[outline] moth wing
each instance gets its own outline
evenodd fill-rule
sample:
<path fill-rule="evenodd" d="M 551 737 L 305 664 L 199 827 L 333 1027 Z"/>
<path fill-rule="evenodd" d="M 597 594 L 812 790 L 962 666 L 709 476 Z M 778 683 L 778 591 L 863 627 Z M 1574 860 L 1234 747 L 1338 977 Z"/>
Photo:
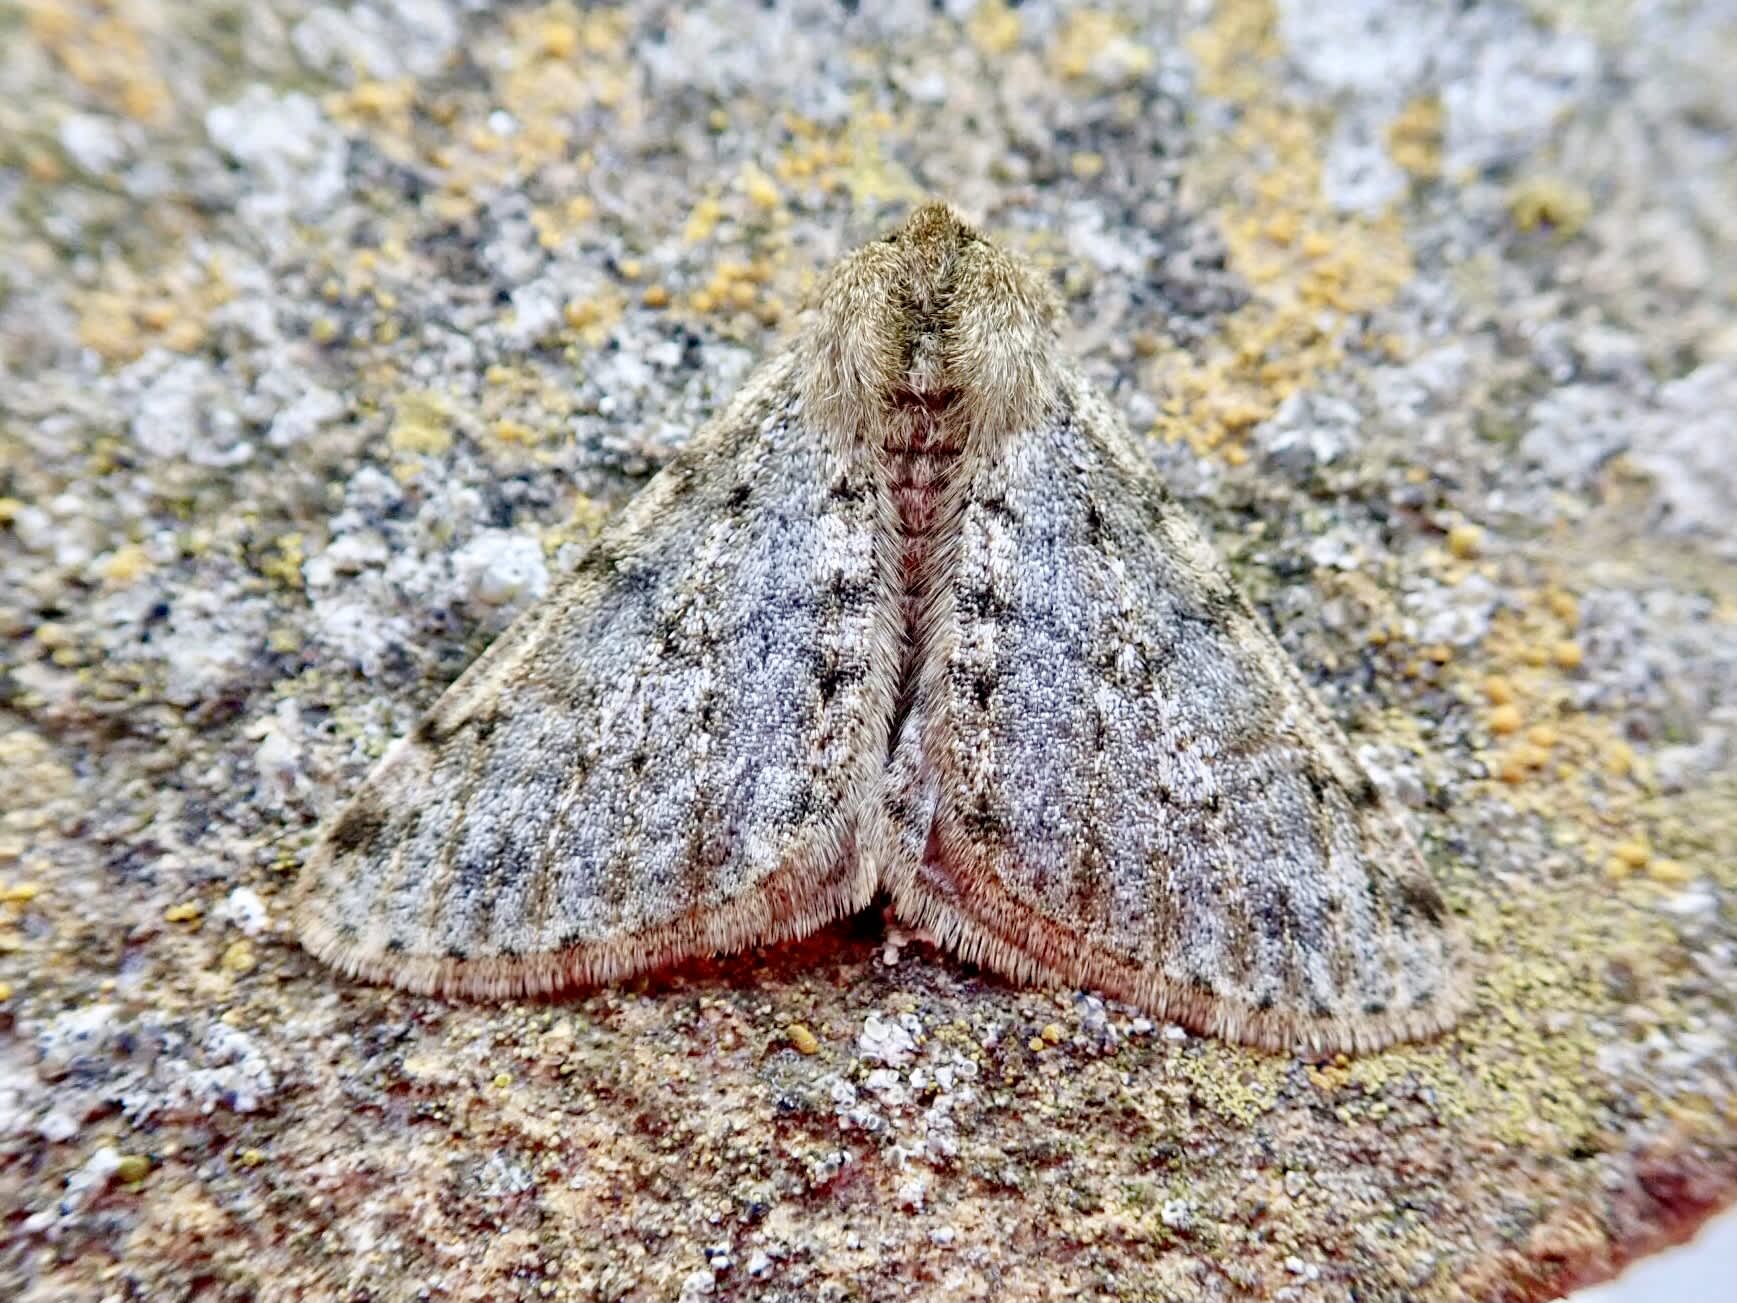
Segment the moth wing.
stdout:
<path fill-rule="evenodd" d="M 305 946 L 344 971 L 416 990 L 498 998 L 611 979 L 681 958 L 797 935 L 867 903 L 875 883 L 851 846 L 857 807 L 883 767 L 895 684 L 893 575 L 873 544 L 881 501 L 869 458 L 805 427 L 787 375 L 789 358 L 773 361 L 729 408 L 644 489 L 557 591 L 518 621 L 461 676 L 409 737 L 395 744 L 344 811 L 321 834 L 302 873 L 300 919 Z"/>
<path fill-rule="evenodd" d="M 972 958 L 1021 980 L 1044 976 L 1102 989 L 1204 1033 L 1274 1049 L 1363 1050 L 1441 1030 L 1456 1014 L 1455 944 L 1444 903 L 1403 823 L 1196 528 L 1173 503 L 1113 411 L 1076 375 L 1065 375 L 1047 427 L 1009 441 L 963 468 L 954 551 L 931 595 L 934 638 L 892 768 L 884 836 L 903 844 L 886 878 L 898 910 Z"/>

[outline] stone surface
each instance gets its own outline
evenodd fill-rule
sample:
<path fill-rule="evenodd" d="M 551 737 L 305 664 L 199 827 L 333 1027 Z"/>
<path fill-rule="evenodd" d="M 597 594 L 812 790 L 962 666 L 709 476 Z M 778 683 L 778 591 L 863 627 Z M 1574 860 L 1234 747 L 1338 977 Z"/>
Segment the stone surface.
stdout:
<path fill-rule="evenodd" d="M 1431 5 L 822 3 L 484 7 L 445 0 L 32 1 L 0 18 L 0 1201 L 0 1292 L 10 1298 L 678 1299 L 1546 1299 L 1690 1232 L 1737 1182 L 1737 545 L 1730 413 L 1737 398 L 1737 13 L 1730 2 Z M 600 522 L 726 398 L 824 264 L 928 194 L 948 198 L 1049 270 L 1069 309 L 1072 338 L 1413 819 L 1479 954 L 1475 1010 L 1449 1038 L 1350 1061 L 1303 1063 L 1195 1039 L 1086 993 L 1019 990 L 962 967 L 870 912 L 809 941 L 536 1006 L 459 1007 L 338 982 L 286 937 L 287 889 L 314 826 L 463 664 L 577 558 Z"/>

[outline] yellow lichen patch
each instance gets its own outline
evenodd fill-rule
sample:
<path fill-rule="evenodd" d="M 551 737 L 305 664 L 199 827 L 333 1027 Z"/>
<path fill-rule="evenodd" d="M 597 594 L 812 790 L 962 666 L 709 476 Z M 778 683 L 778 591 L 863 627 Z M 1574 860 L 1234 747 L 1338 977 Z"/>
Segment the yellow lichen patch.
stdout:
<path fill-rule="evenodd" d="M 540 414 L 552 421 L 559 421 L 571 416 L 576 407 L 575 397 L 570 383 L 559 380 L 551 382 L 538 377 L 533 397 Z M 547 421 L 540 425 L 545 437 L 555 432 Z"/>
<path fill-rule="evenodd" d="M 137 544 L 126 544 L 112 552 L 99 563 L 99 571 L 105 582 L 116 587 L 125 587 L 147 574 L 151 567 L 149 558 L 143 547 Z"/>
<path fill-rule="evenodd" d="M 1527 926 L 1536 916 L 1573 917 L 1574 927 L 1589 923 L 1578 903 L 1569 910 L 1558 887 L 1517 897 L 1479 896 L 1465 925 L 1476 951 L 1487 958 L 1479 968 L 1477 1005 L 1444 1041 L 1404 1046 L 1351 1060 L 1347 1070 L 1350 1082 L 1373 1093 L 1402 1078 L 1414 1080 L 1429 1091 L 1440 1114 L 1451 1119 L 1479 1118 L 1480 1128 L 1507 1143 L 1572 1145 L 1593 1125 L 1594 1107 L 1574 1085 L 1584 1078 L 1599 1044 L 1584 1024 L 1583 1015 L 1602 995 L 1599 978 L 1583 966 L 1557 930 Z M 1601 916 L 1589 922 L 1594 932 L 1606 930 L 1610 920 Z"/>
<path fill-rule="evenodd" d="M 164 922 L 173 923 L 196 923 L 203 917 L 203 907 L 198 901 L 186 901 L 167 907 L 163 915 Z"/>
<path fill-rule="evenodd" d="M 1388 126 L 1387 143 L 1389 155 L 1397 165 L 1417 180 L 1430 180 L 1440 175 L 1444 128 L 1444 116 L 1439 98 L 1432 94 L 1411 99 Z"/>
<path fill-rule="evenodd" d="M 1277 16 L 1272 0 L 1223 0 L 1214 7 L 1210 22 L 1189 37 L 1188 47 L 1200 70 L 1202 91 L 1209 96 L 1237 103 L 1248 103 L 1269 94 L 1278 82 L 1268 76 L 1262 65 L 1283 53 L 1277 33 Z"/>
<path fill-rule="evenodd" d="M 10 953 L 23 949 L 24 937 L 15 928 L 23 919 L 41 892 L 40 884 L 34 881 L 22 881 L 0 886 L 0 926 L 0 952 Z"/>
<path fill-rule="evenodd" d="M 27 0 L 24 11 L 30 35 L 53 56 L 67 74 L 106 108 L 151 125 L 166 120 L 173 103 L 168 87 L 155 68 L 147 32 L 139 20 L 153 13 L 155 8 L 62 0 Z"/>
<path fill-rule="evenodd" d="M 1612 847 L 1611 858 L 1629 871 L 1645 867 L 1651 858 L 1651 851 L 1646 842 L 1638 840 L 1627 840 Z"/>
<path fill-rule="evenodd" d="M 453 441 L 452 414 L 447 400 L 438 395 L 425 392 L 410 392 L 400 396 L 396 403 L 394 421 L 388 432 L 388 444 L 395 453 L 410 455 L 440 455 L 449 450 Z"/>
<path fill-rule="evenodd" d="M 154 328 L 124 295 L 95 292 L 84 296 L 78 302 L 79 316 L 78 335 L 81 343 L 110 363 L 126 362 L 136 358 L 154 341 L 176 351 L 191 351 L 203 337 L 202 327 L 196 330 L 181 322 L 174 332 L 164 332 L 161 340 L 153 341 Z M 150 320 L 162 321 L 162 316 L 153 316 Z"/>
<path fill-rule="evenodd" d="M 1102 173 L 1106 165 L 1105 157 L 1100 153 L 1089 151 L 1079 151 L 1070 156 L 1070 169 L 1076 178 L 1083 180 L 1093 180 Z"/>
<path fill-rule="evenodd" d="M 1221 220 L 1231 266 L 1249 283 L 1250 301 L 1226 320 L 1220 337 L 1196 347 L 1162 352 L 1152 363 L 1154 385 L 1165 394 L 1154 432 L 1171 441 L 1186 440 L 1199 454 L 1217 453 L 1232 461 L 1248 429 L 1270 418 L 1283 400 L 1344 361 L 1339 339 L 1350 321 L 1388 304 L 1413 273 L 1409 250 L 1398 217 L 1364 218 L 1337 213 L 1326 203 L 1321 186 L 1326 120 L 1289 104 L 1273 90 L 1276 82 L 1256 75 L 1262 62 L 1277 55 L 1270 6 L 1259 0 L 1218 5 L 1212 23 L 1190 42 L 1208 89 L 1240 107 L 1237 124 L 1199 164 L 1204 186 L 1227 192 Z"/>
<path fill-rule="evenodd" d="M 719 311 L 755 311 L 764 317 L 764 310 L 769 306 L 776 308 L 776 301 L 765 297 L 765 287 L 773 277 L 772 264 L 762 259 L 747 263 L 726 260 L 718 263 L 706 284 L 688 296 L 687 305 L 694 312 L 703 314 Z"/>
<path fill-rule="evenodd" d="M 392 157 L 411 147 L 439 177 L 439 189 L 427 202 L 435 215 L 446 221 L 464 221 L 474 213 L 477 195 L 499 185 L 539 176 L 553 180 L 558 188 L 571 188 L 574 172 L 587 173 L 595 162 L 575 133 L 581 117 L 599 109 L 612 110 L 626 101 L 633 87 L 625 53 L 626 17 L 616 10 L 594 9 L 581 15 L 572 5 L 558 4 L 509 15 L 502 24 L 505 37 L 483 60 L 490 84 L 480 97 L 456 91 L 419 100 L 425 122 L 408 136 L 389 123 L 378 123 L 368 135 Z M 586 199 L 575 210 L 561 211 L 563 205 L 539 210 L 538 239 L 551 249 L 594 213 Z"/>
<path fill-rule="evenodd" d="M 1565 636 L 1579 620 L 1579 602 L 1564 584 L 1544 584 L 1531 594 L 1520 592 L 1494 619 L 1484 649 L 1497 670 L 1463 685 L 1463 695 L 1489 699 L 1491 732 L 1512 739 L 1486 763 L 1507 804 L 1548 821 L 1554 845 L 1584 863 L 1592 882 L 1613 884 L 1648 883 L 1678 889 L 1712 867 L 1736 858 L 1737 822 L 1728 811 L 1687 810 L 1691 796 L 1670 796 L 1655 788 L 1652 761 L 1621 733 L 1621 721 L 1575 706 L 1574 670 L 1579 666 L 1579 645 Z M 1583 880 L 1574 910 L 1594 908 Z M 1516 704 L 1522 699 L 1533 722 L 1526 726 Z"/>
<path fill-rule="evenodd" d="M 608 508 L 597 500 L 592 498 L 582 496 L 575 499 L 571 516 L 574 527 L 583 538 L 594 538 L 600 531 L 609 514 Z"/>
<path fill-rule="evenodd" d="M 822 135 L 812 125 L 799 119 L 792 140 L 773 163 L 772 170 L 777 179 L 793 187 L 806 187 L 807 193 L 818 196 L 841 180 L 855 156 L 848 138 Z M 885 130 L 891 121 L 883 114 L 878 117 L 879 130 Z"/>
<path fill-rule="evenodd" d="M 1475 525 L 1462 523 L 1454 526 L 1449 530 L 1447 538 L 1448 550 L 1455 557 L 1462 560 L 1474 559 L 1481 554 L 1483 542 L 1483 531 Z"/>
<path fill-rule="evenodd" d="M 494 437 L 501 442 L 523 446 L 529 446 L 538 441 L 538 434 L 529 426 L 520 421 L 504 418 L 491 423 L 490 430 Z"/>
<path fill-rule="evenodd" d="M 1491 732 L 1500 735 L 1516 734 L 1523 724 L 1523 716 L 1518 707 L 1512 704 L 1503 704 L 1495 707 L 1489 712 L 1488 723 Z"/>
<path fill-rule="evenodd" d="M 1018 45 L 1022 29 L 1020 16 L 1001 0 L 981 0 L 966 20 L 965 31 L 972 42 L 985 56 L 996 57 L 1008 54 Z"/>
<path fill-rule="evenodd" d="M 159 347 L 175 352 L 191 352 L 206 343 L 210 313 L 233 298 L 233 288 L 219 263 L 165 258 L 162 271 L 145 276 L 118 258 L 105 261 L 93 287 L 74 296 L 80 342 L 111 364 L 134 360 L 148 348 Z"/>
<path fill-rule="evenodd" d="M 1621 739 L 1611 739 L 1604 748 L 1601 757 L 1603 766 L 1612 776 L 1625 777 L 1633 772 L 1636 758 L 1633 746 Z"/>
<path fill-rule="evenodd" d="M 1194 1097 L 1211 1111 L 1236 1125 L 1253 1125 L 1273 1107 L 1290 1072 L 1291 1062 L 1288 1056 L 1263 1055 L 1253 1059 L 1220 1041 L 1203 1042 L 1198 1053 L 1179 1054 L 1168 1065 L 1189 1087 Z"/>
<path fill-rule="evenodd" d="M 559 60 L 568 58 L 574 53 L 580 43 L 580 35 L 577 25 L 568 15 L 546 11 L 539 16 L 540 20 L 535 32 L 538 49 L 546 57 Z"/>
<path fill-rule="evenodd" d="M 224 971 L 239 976 L 252 971 L 257 965 L 257 960 L 252 943 L 245 939 L 240 939 L 227 946 L 220 961 L 220 965 Z"/>
<path fill-rule="evenodd" d="M 1668 859 L 1658 859 L 1650 862 L 1647 867 L 1647 874 L 1650 879 L 1660 884 L 1673 887 L 1686 885 L 1694 879 L 1695 875 L 1691 869 L 1680 861 Z"/>
<path fill-rule="evenodd" d="M 1308 1064 L 1306 1071 L 1312 1087 L 1327 1094 L 1343 1088 L 1352 1082 L 1349 1060 L 1337 1055 L 1334 1060 L 1325 1064 Z"/>
<path fill-rule="evenodd" d="M 563 307 L 563 320 L 567 328 L 575 333 L 580 343 L 593 348 L 602 345 L 626 311 L 627 300 L 625 295 L 614 291 L 607 291 L 588 297 L 571 300 Z"/>
<path fill-rule="evenodd" d="M 557 248 L 592 221 L 596 213 L 595 202 L 585 195 L 576 195 L 559 204 L 534 208 L 529 219 L 541 247 L 550 250 Z"/>
<path fill-rule="evenodd" d="M 1579 600 L 1573 593 L 1558 588 L 1546 589 L 1545 600 L 1552 614 L 1571 630 L 1578 625 L 1580 614 Z"/>
<path fill-rule="evenodd" d="M 926 198 L 926 192 L 906 168 L 893 158 L 884 143 L 895 127 L 891 115 L 881 109 L 869 109 L 865 99 L 863 112 L 850 117 L 843 143 L 838 148 L 843 161 L 835 167 L 836 183 L 842 184 L 859 206 L 902 201 L 914 203 Z"/>
<path fill-rule="evenodd" d="M 303 583 L 302 567 L 306 559 L 304 536 L 298 532 L 287 532 L 275 539 L 271 551 L 259 564 L 258 569 L 260 573 L 291 588 L 301 588 Z"/>
<path fill-rule="evenodd" d="M 699 200 L 690 211 L 684 230 L 684 239 L 690 244 L 702 243 L 709 238 L 724 214 L 722 206 L 716 197 L 707 196 Z"/>
<path fill-rule="evenodd" d="M 738 184 L 744 194 L 755 208 L 766 211 L 776 208 L 781 202 L 780 192 L 770 176 L 758 167 L 750 164 L 744 168 L 738 179 Z"/>
<path fill-rule="evenodd" d="M 382 129 L 387 133 L 385 139 L 377 138 L 377 143 L 408 137 L 412 125 L 411 114 L 416 101 L 416 84 L 407 78 L 388 81 L 364 80 L 347 90 L 334 92 L 325 97 L 323 104 L 326 113 L 336 121 L 352 127 Z"/>
<path fill-rule="evenodd" d="M 1584 190 L 1560 179 L 1547 177 L 1533 177 L 1519 182 L 1509 193 L 1509 210 L 1516 225 L 1526 232 L 1546 226 L 1565 237 L 1576 234 L 1591 214 L 1592 199 Z"/>
<path fill-rule="evenodd" d="M 1410 264 L 1396 225 L 1386 220 L 1374 223 L 1337 218 L 1314 209 L 1320 200 L 1266 187 L 1257 194 L 1252 209 L 1228 214 L 1224 225 L 1232 262 L 1256 289 L 1249 303 L 1227 319 L 1222 336 L 1196 350 L 1174 350 L 1156 359 L 1159 386 L 1167 393 L 1156 430 L 1169 440 L 1186 439 L 1199 453 L 1233 447 L 1252 427 L 1269 418 L 1284 399 L 1342 361 L 1343 353 L 1335 338 L 1338 326 L 1353 313 L 1367 312 L 1388 302 L 1409 274 Z M 1275 215 L 1290 211 L 1320 239 L 1296 249 L 1273 242 L 1267 234 Z M 1268 125 L 1297 145 L 1302 141 L 1276 118 L 1257 117 L 1253 129 Z M 1253 155 L 1261 151 L 1255 139 L 1238 136 Z M 1307 167 L 1318 181 L 1318 166 L 1309 160 Z M 1328 251 L 1312 256 L 1310 248 Z"/>
<path fill-rule="evenodd" d="M 494 79 L 494 103 L 512 119 L 511 133 L 503 139 L 485 140 L 489 128 L 477 123 L 470 124 L 481 153 L 496 152 L 522 171 L 531 172 L 572 159 L 575 153 L 574 126 L 580 115 L 594 109 L 615 110 L 627 101 L 633 84 L 625 50 L 631 17 L 620 10 L 601 8 L 580 9 L 568 3 L 557 3 L 507 17 L 504 25 L 509 38 Z"/>
<path fill-rule="evenodd" d="M 1514 759 L 1528 770 L 1534 771 L 1542 769 L 1550 763 L 1550 754 L 1548 749 L 1528 741 L 1515 748 L 1513 754 Z"/>
<path fill-rule="evenodd" d="M 1127 21 L 1117 15 L 1087 8 L 1072 12 L 1063 23 L 1049 55 L 1050 66 L 1062 78 L 1074 80 L 1099 71 L 1114 83 L 1123 83 L 1150 70 L 1153 60 L 1151 51 L 1130 38 Z"/>
<path fill-rule="evenodd" d="M 1527 730 L 1527 741 L 1534 746 L 1547 750 L 1556 745 L 1560 738 L 1558 731 L 1554 726 L 1547 724 L 1538 724 Z"/>
<path fill-rule="evenodd" d="M 72 630 L 66 625 L 53 621 L 47 621 L 37 626 L 32 637 L 56 664 L 69 665 L 77 663 L 78 657 L 76 642 Z"/>
<path fill-rule="evenodd" d="M 546 555 L 553 556 L 567 544 L 586 545 L 595 539 L 610 514 L 607 505 L 594 499 L 582 496 L 575 499 L 569 521 L 551 526 L 541 532 L 540 541 Z"/>

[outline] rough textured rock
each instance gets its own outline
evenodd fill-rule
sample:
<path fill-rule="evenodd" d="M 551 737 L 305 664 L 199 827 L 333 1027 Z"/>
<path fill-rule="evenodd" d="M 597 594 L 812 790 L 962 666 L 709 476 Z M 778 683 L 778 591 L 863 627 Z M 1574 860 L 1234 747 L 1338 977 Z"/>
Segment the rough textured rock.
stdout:
<path fill-rule="evenodd" d="M 1736 12 L 1727 0 L 1671 8 L 1500 3 L 1444 18 L 1427 5 L 1107 5 L 559 4 L 486 13 L 448 0 L 35 1 L 0 19 L 0 1086 L 0 1292 L 16 1298 L 741 1299 L 1045 1298 L 1544 1299 L 1688 1232 L 1737 1185 L 1737 529 L 1728 414 L 1737 403 Z M 1088 994 L 1018 990 L 956 965 L 872 912 L 807 942 L 540 1006 L 462 1007 L 336 982 L 283 933 L 283 896 L 318 817 L 738 382 L 820 266 L 928 194 L 948 198 L 1052 271 L 1085 364 L 1109 389 L 1410 815 L 1479 953 L 1474 1013 L 1446 1040 L 1345 1061 L 1301 1062 L 1192 1038 Z"/>

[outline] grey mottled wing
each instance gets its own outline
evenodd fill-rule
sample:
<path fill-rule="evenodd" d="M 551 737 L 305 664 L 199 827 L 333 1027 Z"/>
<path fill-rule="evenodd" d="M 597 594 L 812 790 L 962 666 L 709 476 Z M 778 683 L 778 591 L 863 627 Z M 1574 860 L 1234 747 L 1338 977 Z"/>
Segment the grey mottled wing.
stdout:
<path fill-rule="evenodd" d="M 557 591 L 508 630 L 444 695 L 411 736 L 397 744 L 315 846 L 302 877 L 301 923 L 307 947 L 346 971 L 416 989 L 498 998 L 613 978 L 687 956 L 800 934 L 866 903 L 875 883 L 851 842 L 857 805 L 884 766 L 898 637 L 890 564 L 873 543 L 885 503 L 869 456 L 805 427 L 783 357 L 768 364 L 723 415 L 646 487 Z"/>
<path fill-rule="evenodd" d="M 1077 375 L 1064 376 L 1049 427 L 1009 441 L 965 469 L 953 554 L 933 595 L 936 636 L 892 771 L 889 823 L 904 849 L 888 879 L 897 908 L 970 956 L 1019 978 L 1047 976 L 1099 987 L 1204 1032 L 1276 1049 L 1361 1050 L 1441 1029 L 1455 1013 L 1454 947 L 1444 904 L 1403 824 L 1194 526 L 1172 502 L 1111 409 Z"/>

